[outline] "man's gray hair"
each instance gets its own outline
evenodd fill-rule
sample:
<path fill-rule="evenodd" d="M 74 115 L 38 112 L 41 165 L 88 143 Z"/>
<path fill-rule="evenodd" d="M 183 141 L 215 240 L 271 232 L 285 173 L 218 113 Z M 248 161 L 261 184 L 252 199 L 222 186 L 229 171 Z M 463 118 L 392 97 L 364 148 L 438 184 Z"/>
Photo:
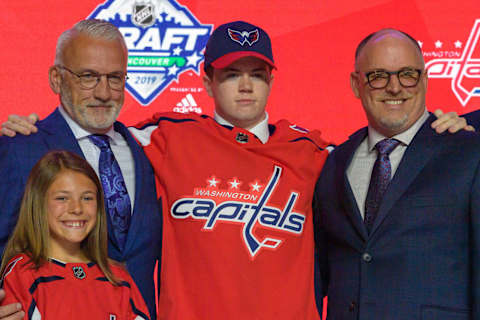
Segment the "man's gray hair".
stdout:
<path fill-rule="evenodd" d="M 54 65 L 63 65 L 63 53 L 65 48 L 74 37 L 79 34 L 83 34 L 96 39 L 112 40 L 119 40 L 127 50 L 124 38 L 117 27 L 110 23 L 102 20 L 94 19 L 88 19 L 77 22 L 72 28 L 65 31 L 60 35 L 57 41 L 56 51 Z"/>

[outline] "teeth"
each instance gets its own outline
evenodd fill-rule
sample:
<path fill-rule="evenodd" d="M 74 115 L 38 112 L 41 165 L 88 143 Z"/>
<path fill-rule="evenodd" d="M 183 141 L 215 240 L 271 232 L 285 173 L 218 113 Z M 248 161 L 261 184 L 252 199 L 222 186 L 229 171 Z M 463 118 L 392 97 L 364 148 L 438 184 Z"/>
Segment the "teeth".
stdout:
<path fill-rule="evenodd" d="M 400 104 L 404 101 L 402 100 L 385 100 L 384 102 L 387 104 L 396 105 Z"/>
<path fill-rule="evenodd" d="M 82 221 L 69 221 L 64 223 L 69 227 L 81 227 L 86 223 Z"/>

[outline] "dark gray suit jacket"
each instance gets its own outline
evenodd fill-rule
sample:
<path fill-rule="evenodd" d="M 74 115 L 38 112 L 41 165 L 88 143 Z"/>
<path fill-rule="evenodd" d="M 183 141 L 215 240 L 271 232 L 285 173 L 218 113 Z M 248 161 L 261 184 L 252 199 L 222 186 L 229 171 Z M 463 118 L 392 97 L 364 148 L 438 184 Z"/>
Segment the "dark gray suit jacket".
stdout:
<path fill-rule="evenodd" d="M 480 287 L 480 136 L 467 132 L 439 135 L 429 128 L 434 117 L 430 117 L 416 135 L 407 149 L 395 174 L 385 194 L 371 233 L 368 235 L 345 172 L 355 151 L 367 134 L 366 128 L 354 133 L 348 141 L 338 147 L 329 157 L 316 187 L 315 200 L 316 239 L 322 262 L 322 283 L 328 296 L 328 319 L 357 319 L 366 320 L 379 319 L 400 320 L 431 319 L 454 320 L 479 319 Z"/>

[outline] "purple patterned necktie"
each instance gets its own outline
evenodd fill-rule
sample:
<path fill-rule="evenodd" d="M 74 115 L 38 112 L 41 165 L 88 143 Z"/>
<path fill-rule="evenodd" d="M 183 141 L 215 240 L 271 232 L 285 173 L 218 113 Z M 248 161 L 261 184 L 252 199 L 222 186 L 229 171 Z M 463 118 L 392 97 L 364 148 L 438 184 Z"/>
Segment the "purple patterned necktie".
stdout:
<path fill-rule="evenodd" d="M 100 148 L 99 169 L 99 173 L 105 197 L 106 210 L 109 215 L 117 242 L 121 250 L 123 251 L 131 219 L 131 205 L 130 200 L 122 174 L 119 166 L 110 147 L 108 135 L 89 135 L 90 141 Z"/>
<path fill-rule="evenodd" d="M 377 149 L 378 155 L 373 168 L 365 204 L 365 215 L 364 222 L 369 233 L 371 230 L 384 194 L 391 180 L 391 167 L 389 155 L 399 143 L 399 141 L 394 139 L 385 139 L 378 142 L 374 147 Z"/>

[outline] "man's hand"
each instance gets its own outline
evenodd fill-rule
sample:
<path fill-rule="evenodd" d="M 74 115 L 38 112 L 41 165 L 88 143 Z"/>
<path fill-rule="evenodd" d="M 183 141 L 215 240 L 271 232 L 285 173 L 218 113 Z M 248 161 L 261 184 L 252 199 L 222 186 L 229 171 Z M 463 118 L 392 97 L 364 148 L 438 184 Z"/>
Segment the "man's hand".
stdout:
<path fill-rule="evenodd" d="M 15 137 L 16 133 L 20 133 L 24 135 L 28 135 L 32 133 L 36 133 L 38 130 L 34 124 L 38 121 L 39 117 L 36 113 L 31 113 L 28 117 L 26 116 L 12 115 L 8 116 L 8 120 L 2 124 L 2 127 L 0 131 L 0 135 L 6 135 L 4 136 Z"/>
<path fill-rule="evenodd" d="M 25 315 L 24 311 L 21 310 L 21 304 L 19 303 L 15 303 L 13 304 L 6 305 L 4 306 L 0 306 L 0 320 L 17 320 L 23 319 L 24 315 Z M 4 299 L 5 298 L 5 294 L 4 290 L 0 289 L 0 301 Z"/>
<path fill-rule="evenodd" d="M 456 112 L 443 113 L 443 111 L 439 109 L 434 111 L 434 114 L 438 119 L 433 122 L 431 126 L 438 133 L 442 133 L 448 130 L 449 133 L 454 133 L 460 130 L 475 131 L 475 128 L 472 126 L 467 124 L 466 120 L 463 118 L 458 116 Z"/>

